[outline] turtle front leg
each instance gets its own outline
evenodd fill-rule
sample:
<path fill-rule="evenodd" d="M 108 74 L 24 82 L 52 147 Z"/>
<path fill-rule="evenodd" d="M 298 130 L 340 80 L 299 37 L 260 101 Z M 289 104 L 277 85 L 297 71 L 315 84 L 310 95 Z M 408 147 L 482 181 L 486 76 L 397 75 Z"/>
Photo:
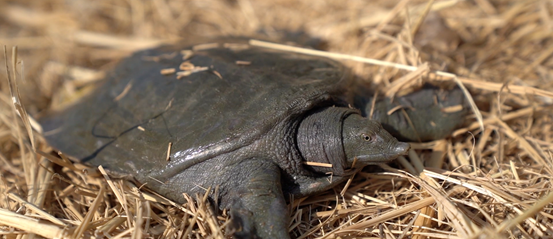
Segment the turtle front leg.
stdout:
<path fill-rule="evenodd" d="M 288 212 L 286 203 L 283 196 L 281 182 L 281 176 L 280 169 L 273 163 L 267 160 L 250 159 L 234 165 L 234 169 L 228 171 L 233 173 L 225 189 L 225 195 L 221 195 L 221 206 L 230 210 L 231 222 L 228 226 L 227 229 L 234 238 L 289 238 L 288 229 Z"/>
<path fill-rule="evenodd" d="M 363 115 L 369 117 L 381 123 L 383 127 L 395 137 L 403 141 L 409 141 L 413 142 L 434 140 L 444 138 L 453 132 L 458 126 L 464 122 L 464 117 L 469 111 L 468 105 L 462 92 L 458 87 L 451 90 L 443 90 L 437 87 L 430 85 L 425 85 L 423 88 L 410 94 L 393 99 L 385 98 L 377 100 L 374 109 L 372 109 L 371 94 L 367 92 L 358 92 L 356 96 L 356 104 L 362 111 Z"/>

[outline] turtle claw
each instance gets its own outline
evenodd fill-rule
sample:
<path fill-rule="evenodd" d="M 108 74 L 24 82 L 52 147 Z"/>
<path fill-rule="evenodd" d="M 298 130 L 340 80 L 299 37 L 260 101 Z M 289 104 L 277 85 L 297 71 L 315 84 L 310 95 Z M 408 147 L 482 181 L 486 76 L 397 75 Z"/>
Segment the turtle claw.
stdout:
<path fill-rule="evenodd" d="M 253 213 L 247 210 L 235 208 L 230 212 L 231 222 L 227 226 L 226 230 L 229 235 L 233 235 L 234 238 L 242 239 L 253 238 L 257 238 L 255 228 L 251 219 L 253 217 Z"/>
<path fill-rule="evenodd" d="M 236 167 L 239 178 L 233 181 L 233 184 L 226 188 L 226 195 L 223 196 L 222 206 L 230 210 L 231 221 L 227 228 L 227 234 L 231 235 L 235 238 L 289 238 L 287 227 L 288 223 L 287 206 L 283 196 L 280 178 L 280 170 L 276 165 L 269 161 L 252 159 L 241 163 Z"/>

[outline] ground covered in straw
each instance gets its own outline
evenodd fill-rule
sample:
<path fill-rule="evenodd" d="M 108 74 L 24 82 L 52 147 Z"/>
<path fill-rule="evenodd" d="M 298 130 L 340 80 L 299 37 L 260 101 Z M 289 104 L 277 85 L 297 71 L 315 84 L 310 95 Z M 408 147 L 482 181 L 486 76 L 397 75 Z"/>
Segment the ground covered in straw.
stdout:
<path fill-rule="evenodd" d="M 0 44 L 7 46 L 7 63 L 2 53 L 0 64 L 0 233 L 8 239 L 35 234 L 44 237 L 224 238 L 226 212 L 213 212 L 203 195 L 191 195 L 186 205 L 176 205 L 128 182 L 112 179 L 101 171 L 74 164 L 51 149 L 33 127 L 33 120 L 27 120 L 26 114 L 34 118 L 79 96 L 102 77 L 104 71 L 131 52 L 171 41 L 216 36 L 241 36 L 285 42 L 340 54 L 341 61 L 350 67 L 359 79 L 389 95 L 416 88 L 424 82 L 461 85 L 469 91 L 475 104 L 466 124 L 447 139 L 426 143 L 414 143 L 411 152 L 383 170 L 358 173 L 350 182 L 318 195 L 294 200 L 290 205 L 290 234 L 296 238 L 378 237 L 385 238 L 553 238 L 552 154 L 553 52 L 553 2 L 544 0 L 445 0 L 441 1 L 411 0 L 394 1 L 336 0 L 312 1 L 278 0 L 271 1 L 235 0 L 142 1 L 138 0 L 115 1 L 3 0 L 0 4 Z M 18 46 L 17 59 L 12 59 L 12 46 Z"/>

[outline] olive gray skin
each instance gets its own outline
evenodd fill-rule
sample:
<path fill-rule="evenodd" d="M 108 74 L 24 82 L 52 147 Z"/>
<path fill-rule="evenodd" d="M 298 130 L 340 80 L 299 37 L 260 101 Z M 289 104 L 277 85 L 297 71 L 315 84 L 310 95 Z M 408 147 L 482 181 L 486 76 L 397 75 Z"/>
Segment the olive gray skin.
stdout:
<path fill-rule="evenodd" d="M 106 168 L 112 175 L 131 179 L 179 203 L 186 202 L 182 194 L 204 194 L 206 189 L 211 188 L 210 199 L 222 209 L 228 209 L 232 220 L 226 232 L 236 238 L 289 238 L 286 198 L 298 198 L 328 189 L 343 181 L 356 170 L 368 165 L 388 162 L 407 152 L 409 145 L 398 141 L 377 122 L 363 117 L 370 109 L 371 92 L 365 96 L 353 95 L 359 88 L 342 65 L 329 59 L 251 47 L 229 48 L 220 43 L 218 47 L 195 51 L 189 61 L 196 67 L 208 67 L 179 79 L 174 74 L 162 75 L 161 69 L 176 68 L 184 61 L 180 50 L 192 49 L 184 43 L 138 52 L 125 59 L 108 74 L 103 84 L 92 93 L 64 111 L 54 113 L 41 119 L 45 137 L 53 147 L 81 162 Z M 406 130 L 405 120 L 400 116 L 396 119 L 381 112 L 396 106 L 395 102 L 383 100 L 377 104 L 378 116 L 397 132 Z M 431 103 L 439 109 L 431 115 L 408 112 L 413 117 L 422 117 L 421 122 L 428 122 L 429 117 L 451 117 L 440 112 L 440 107 L 459 103 L 462 96 Z M 306 162 L 327 163 L 333 167 L 314 166 Z M 422 97 L 429 97 L 438 90 L 431 89 Z M 457 124 L 450 121 L 444 127 L 454 128 Z M 172 146 L 167 161 L 168 144 Z M 237 64 L 238 60 L 251 64 Z M 407 101 L 419 99 L 406 97 Z M 360 110 L 350 108 L 355 104 Z M 429 128 L 443 127 L 434 125 Z"/>

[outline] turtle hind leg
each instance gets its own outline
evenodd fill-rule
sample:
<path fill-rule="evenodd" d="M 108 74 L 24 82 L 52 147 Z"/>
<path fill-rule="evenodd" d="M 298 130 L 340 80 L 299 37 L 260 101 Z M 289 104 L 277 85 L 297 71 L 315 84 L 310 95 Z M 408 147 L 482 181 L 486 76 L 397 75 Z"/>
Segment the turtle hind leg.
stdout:
<path fill-rule="evenodd" d="M 289 238 L 288 229 L 288 220 L 287 206 L 282 191 L 280 173 L 280 169 L 273 163 L 267 160 L 250 159 L 242 162 L 234 166 L 233 175 L 226 186 L 225 193 L 221 198 L 221 206 L 230 210 L 231 221 L 227 228 L 228 233 L 235 238 Z"/>

